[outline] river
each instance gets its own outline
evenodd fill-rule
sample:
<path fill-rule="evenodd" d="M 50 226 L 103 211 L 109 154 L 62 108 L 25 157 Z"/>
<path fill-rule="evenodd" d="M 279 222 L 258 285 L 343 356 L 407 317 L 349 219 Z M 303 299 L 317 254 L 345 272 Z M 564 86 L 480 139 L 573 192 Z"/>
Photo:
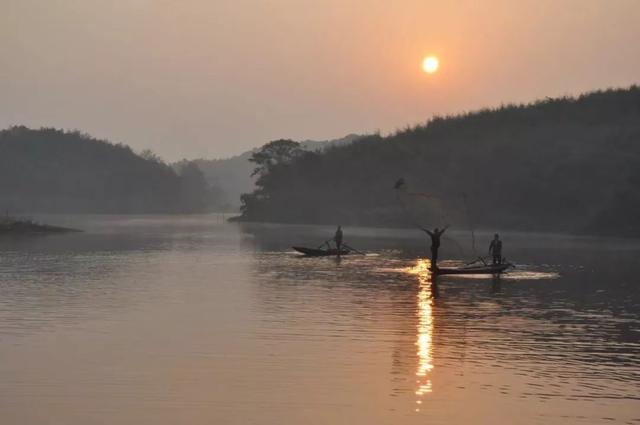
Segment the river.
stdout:
<path fill-rule="evenodd" d="M 0 416 L 4 425 L 173 424 L 493 424 L 640 423 L 640 241 L 509 233 L 502 234 L 505 254 L 517 267 L 501 278 L 441 277 L 434 282 L 428 271 L 426 239 L 417 231 L 345 227 L 345 241 L 368 254 L 331 258 L 300 258 L 289 247 L 294 244 L 314 246 L 333 235 L 333 227 L 244 224 L 230 224 L 216 216 L 44 216 L 48 223 L 85 229 L 83 233 L 0 239 Z M 471 257 L 467 234 L 452 232 L 443 242 L 442 259 L 462 259 Z M 479 233 L 478 244 L 484 252 L 492 235 Z"/>

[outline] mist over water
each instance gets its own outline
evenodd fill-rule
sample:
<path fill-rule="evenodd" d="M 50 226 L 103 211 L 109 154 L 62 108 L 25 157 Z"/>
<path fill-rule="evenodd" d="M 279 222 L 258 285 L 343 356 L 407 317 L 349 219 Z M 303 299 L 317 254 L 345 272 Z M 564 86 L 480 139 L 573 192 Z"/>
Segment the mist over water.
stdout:
<path fill-rule="evenodd" d="M 333 235 L 333 227 L 242 224 L 227 224 L 217 216 L 48 216 L 46 222 L 83 228 L 84 233 L 0 240 L 0 409 L 3 424 L 49 423 L 70 425 L 93 423 L 173 424 L 249 423 L 363 424 L 484 423 L 640 423 L 640 291 L 638 284 L 640 241 L 582 238 L 554 235 L 502 234 L 505 256 L 518 267 L 500 279 L 481 277 L 440 277 L 435 284 L 428 272 L 427 243 L 420 231 L 345 227 L 345 242 L 369 254 L 341 258 L 299 258 L 290 245 L 316 246 Z M 441 257 L 455 264 L 473 257 L 468 234 L 460 231 L 444 239 Z M 479 233 L 477 250 L 484 255 L 491 234 Z"/>

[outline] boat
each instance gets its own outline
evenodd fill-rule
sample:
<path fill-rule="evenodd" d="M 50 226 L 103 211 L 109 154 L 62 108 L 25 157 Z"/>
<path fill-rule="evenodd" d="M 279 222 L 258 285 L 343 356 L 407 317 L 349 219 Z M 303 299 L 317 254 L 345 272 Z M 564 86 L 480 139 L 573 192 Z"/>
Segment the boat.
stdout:
<path fill-rule="evenodd" d="M 347 255 L 351 253 L 351 251 L 347 249 L 341 249 L 339 253 L 338 250 L 334 248 L 326 249 L 313 248 L 294 246 L 293 249 L 305 255 L 306 256 L 313 257 L 328 256 Z"/>
<path fill-rule="evenodd" d="M 433 274 L 438 275 L 465 275 L 488 274 L 499 274 L 505 272 L 509 268 L 514 266 L 510 263 L 502 263 L 500 264 L 487 264 L 467 266 L 457 267 L 435 267 L 432 271 Z"/>

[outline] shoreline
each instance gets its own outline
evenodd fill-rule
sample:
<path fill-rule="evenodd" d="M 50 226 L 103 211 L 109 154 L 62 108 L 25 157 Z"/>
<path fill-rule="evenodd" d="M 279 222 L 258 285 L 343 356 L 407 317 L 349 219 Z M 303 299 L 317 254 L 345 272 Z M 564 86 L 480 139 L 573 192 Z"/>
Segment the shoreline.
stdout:
<path fill-rule="evenodd" d="M 82 232 L 82 230 L 46 224 L 37 222 L 31 219 L 10 217 L 6 216 L 0 220 L 0 235 L 16 235 L 39 234 L 62 233 L 67 233 Z"/>

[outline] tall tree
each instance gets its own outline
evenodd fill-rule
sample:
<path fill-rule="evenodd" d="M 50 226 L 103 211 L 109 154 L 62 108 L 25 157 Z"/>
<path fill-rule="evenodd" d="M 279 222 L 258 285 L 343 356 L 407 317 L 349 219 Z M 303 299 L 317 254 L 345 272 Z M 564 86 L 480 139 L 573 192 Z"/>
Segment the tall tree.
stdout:
<path fill-rule="evenodd" d="M 260 177 L 271 171 L 272 168 L 280 164 L 288 163 L 292 161 L 303 153 L 299 143 L 288 139 L 281 139 L 267 143 L 250 157 L 249 161 L 257 165 L 251 175 Z"/>

